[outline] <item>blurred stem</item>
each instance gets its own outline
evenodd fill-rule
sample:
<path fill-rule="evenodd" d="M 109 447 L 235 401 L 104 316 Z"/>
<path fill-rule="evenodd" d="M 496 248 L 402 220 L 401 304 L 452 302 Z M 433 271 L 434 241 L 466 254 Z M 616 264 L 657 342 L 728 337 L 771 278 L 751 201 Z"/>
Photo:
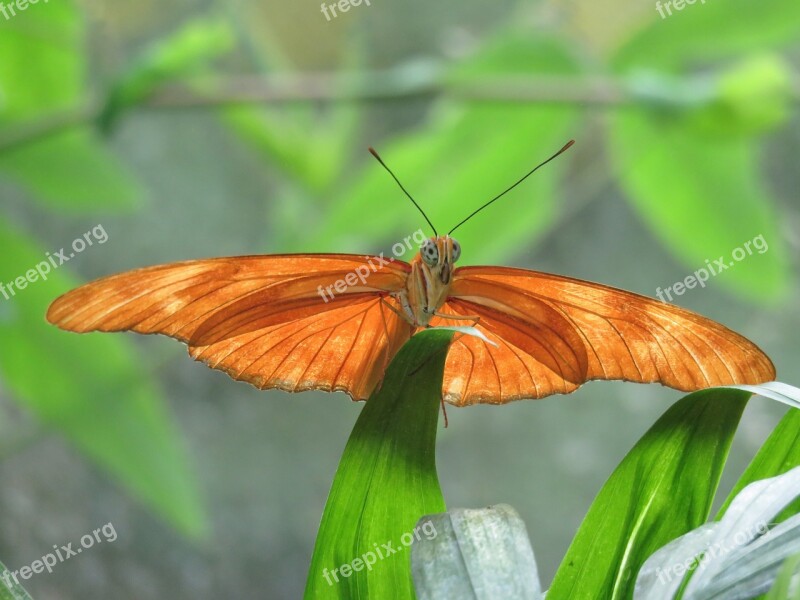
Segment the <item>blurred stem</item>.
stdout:
<path fill-rule="evenodd" d="M 410 66 L 402 68 L 351 75 L 325 73 L 264 77 L 237 77 L 215 82 L 200 93 L 179 85 L 165 86 L 150 98 L 148 105 L 152 107 L 171 107 L 214 106 L 247 103 L 336 102 L 366 102 L 400 100 L 412 98 L 432 98 L 443 95 L 456 99 L 483 102 L 538 103 L 612 105 L 624 104 L 634 99 L 623 92 L 623 87 L 610 79 L 562 77 L 491 77 L 472 82 L 442 81 L 438 68 L 432 65 Z"/>
<path fill-rule="evenodd" d="M 434 98 L 442 96 L 468 102 L 574 105 L 616 108 L 648 103 L 648 99 L 631 87 L 625 80 L 611 77 L 540 76 L 534 77 L 486 77 L 472 81 L 446 80 L 441 64 L 429 61 L 415 63 L 381 71 L 370 71 L 353 74 L 325 72 L 293 75 L 245 76 L 196 80 L 182 84 L 172 83 L 162 85 L 151 91 L 138 107 L 148 109 L 210 108 L 248 104 L 270 104 L 401 101 L 413 98 Z M 85 105 L 29 122 L 22 122 L 5 128 L 0 138 L 0 152 L 5 151 L 72 127 L 94 123 L 103 109 L 102 102 L 87 101 Z M 793 99 L 800 100 L 800 85 L 794 85 Z"/>
<path fill-rule="evenodd" d="M 356 74 L 319 73 L 313 74 L 220 78 L 183 84 L 166 84 L 152 91 L 138 107 L 149 109 L 211 108 L 247 104 L 282 104 L 320 102 L 356 102 L 399 101 L 411 98 L 433 98 L 441 96 L 472 102 L 493 102 L 598 105 L 602 106 L 625 104 L 634 100 L 624 93 L 622 87 L 610 80 L 553 77 L 529 78 L 491 78 L 473 82 L 444 82 L 438 66 L 417 64 L 388 70 Z M 7 151 L 68 129 L 95 122 L 103 108 L 101 102 L 87 101 L 84 105 L 30 121 L 24 121 L 5 127 L 0 135 L 0 152 Z"/>

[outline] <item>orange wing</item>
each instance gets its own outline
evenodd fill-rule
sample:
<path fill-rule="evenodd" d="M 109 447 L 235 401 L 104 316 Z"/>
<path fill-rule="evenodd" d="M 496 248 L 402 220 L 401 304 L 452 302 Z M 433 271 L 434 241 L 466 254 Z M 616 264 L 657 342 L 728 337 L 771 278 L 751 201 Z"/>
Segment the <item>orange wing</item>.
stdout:
<path fill-rule="evenodd" d="M 556 393 L 570 393 L 590 379 L 623 380 L 642 383 L 657 382 L 684 391 L 729 384 L 756 384 L 775 379 L 775 370 L 769 358 L 749 340 L 716 322 L 679 307 L 606 286 L 539 272 L 503 267 L 463 267 L 456 270 L 448 301 L 441 313 L 480 316 L 479 328 L 500 346 L 492 347 L 474 337 L 462 336 L 452 345 L 447 359 L 443 387 L 444 399 L 453 404 L 502 403 L 525 398 L 539 398 Z M 433 325 L 454 324 L 437 318 Z"/>
<path fill-rule="evenodd" d="M 356 400 L 365 399 L 382 378 L 389 361 L 411 334 L 411 327 L 385 304 L 400 308 L 386 293 L 403 288 L 410 266 L 398 260 L 381 266 L 378 258 L 337 254 L 250 256 L 190 261 L 134 270 L 100 279 L 63 295 L 52 304 L 46 318 L 63 329 L 76 332 L 129 330 L 147 334 L 163 334 L 187 343 L 191 357 L 263 389 L 344 391 Z M 365 276 L 325 301 L 318 293 L 360 269 Z"/>

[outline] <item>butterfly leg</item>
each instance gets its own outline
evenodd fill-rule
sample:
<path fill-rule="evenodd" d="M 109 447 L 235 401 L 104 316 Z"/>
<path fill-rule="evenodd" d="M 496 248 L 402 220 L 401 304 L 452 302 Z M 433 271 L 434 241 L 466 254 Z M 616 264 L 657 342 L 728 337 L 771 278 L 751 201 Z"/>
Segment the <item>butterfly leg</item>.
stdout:
<path fill-rule="evenodd" d="M 476 315 L 463 315 L 445 314 L 434 311 L 434 315 L 438 317 L 443 319 L 456 320 L 466 320 L 473 321 L 473 326 L 477 326 L 480 321 L 480 316 Z"/>
<path fill-rule="evenodd" d="M 399 316 L 405 321 L 411 325 L 417 327 L 413 320 L 409 316 L 409 315 L 402 311 L 398 309 L 387 301 L 383 296 L 381 299 L 381 305 L 388 307 L 392 311 Z"/>

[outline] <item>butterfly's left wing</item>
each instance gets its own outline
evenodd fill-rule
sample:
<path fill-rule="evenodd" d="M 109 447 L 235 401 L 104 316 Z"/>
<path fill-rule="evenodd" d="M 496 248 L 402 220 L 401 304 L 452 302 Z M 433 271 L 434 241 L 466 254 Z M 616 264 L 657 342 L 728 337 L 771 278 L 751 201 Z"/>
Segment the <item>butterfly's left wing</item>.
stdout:
<path fill-rule="evenodd" d="M 449 298 L 441 312 L 481 317 L 478 327 L 499 346 L 493 347 L 473 337 L 464 336 L 456 340 L 448 353 L 443 388 L 446 400 L 458 406 L 482 402 L 502 403 L 525 398 L 539 398 L 556 393 L 570 393 L 589 379 L 623 380 L 644 383 L 657 382 L 684 391 L 729 384 L 756 384 L 775 379 L 775 370 L 769 358 L 751 341 L 720 324 L 685 309 L 611 287 L 547 273 L 503 267 L 463 267 L 456 270 Z M 437 318 L 431 325 L 454 324 Z"/>
<path fill-rule="evenodd" d="M 193 358 L 259 387 L 299 391 L 313 389 L 345 391 L 355 399 L 365 399 L 380 380 L 389 361 L 410 334 L 412 328 L 389 307 L 401 308 L 387 293 L 403 287 L 410 267 L 404 262 L 346 254 L 309 254 L 301 255 L 243 256 L 188 261 L 138 269 L 99 279 L 61 296 L 51 305 L 46 318 L 62 329 L 76 332 L 121 331 L 167 335 L 186 343 Z"/>

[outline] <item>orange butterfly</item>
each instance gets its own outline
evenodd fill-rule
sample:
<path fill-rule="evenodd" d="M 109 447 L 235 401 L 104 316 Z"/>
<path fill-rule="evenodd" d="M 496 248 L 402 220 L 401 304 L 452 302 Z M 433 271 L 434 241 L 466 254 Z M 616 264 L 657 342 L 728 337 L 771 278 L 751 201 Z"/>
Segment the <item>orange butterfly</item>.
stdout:
<path fill-rule="evenodd" d="M 386 367 L 399 348 L 420 328 L 469 321 L 494 344 L 472 336 L 458 336 L 448 350 L 443 383 L 443 399 L 451 404 L 500 403 L 575 391 L 585 381 L 596 379 L 659 383 L 685 391 L 726 384 L 755 384 L 773 380 L 776 372 L 769 358 L 752 342 L 718 323 L 687 310 L 615 288 L 561 276 L 516 268 L 475 266 L 454 268 L 462 250 L 449 233 L 571 146 L 571 142 L 461 222 L 446 235 L 428 238 L 410 263 L 376 257 L 341 254 L 262 255 L 188 261 L 134 270 L 100 279 L 63 295 L 51 305 L 46 318 L 62 329 L 76 332 L 132 330 L 139 333 L 168 335 L 187 344 L 191 357 L 263 389 L 344 391 L 355 400 L 366 400 L 382 379 Z M 413 202 L 419 207 L 374 150 L 370 149 Z"/>

